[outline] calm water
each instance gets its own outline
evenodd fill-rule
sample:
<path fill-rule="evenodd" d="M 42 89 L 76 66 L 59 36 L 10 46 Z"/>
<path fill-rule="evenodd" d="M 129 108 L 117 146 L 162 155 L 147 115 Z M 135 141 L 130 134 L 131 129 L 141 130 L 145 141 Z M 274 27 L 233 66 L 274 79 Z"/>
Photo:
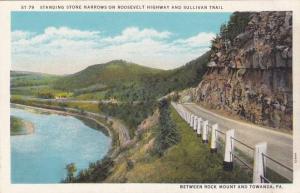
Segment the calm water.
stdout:
<path fill-rule="evenodd" d="M 74 117 L 55 114 L 40 114 L 32 111 L 13 108 L 11 108 L 11 115 L 13 115 L 32 122 L 35 127 L 35 133 L 30 135 L 16 136 L 11 136 L 11 156 L 12 164 L 11 169 L 12 183 L 59 183 L 66 175 L 65 165 L 69 163 L 74 162 L 79 170 L 88 167 L 89 163 L 103 158 L 107 153 L 111 144 L 111 139 L 100 131 L 90 128 L 81 121 Z"/>

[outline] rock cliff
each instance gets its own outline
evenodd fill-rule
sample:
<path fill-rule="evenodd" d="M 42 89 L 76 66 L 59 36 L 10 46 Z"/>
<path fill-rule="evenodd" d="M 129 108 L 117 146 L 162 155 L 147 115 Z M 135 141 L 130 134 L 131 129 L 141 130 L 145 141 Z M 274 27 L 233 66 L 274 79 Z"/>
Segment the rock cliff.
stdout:
<path fill-rule="evenodd" d="M 257 124 L 265 125 L 277 128 L 285 128 L 292 129 L 292 116 L 293 112 L 292 89 L 292 12 L 254 12 L 250 13 L 234 13 L 227 25 L 222 26 L 219 34 L 212 42 L 210 61 L 208 64 L 208 69 L 199 85 L 194 89 L 193 100 L 211 108 L 224 110 L 238 115 L 242 118 Z"/>

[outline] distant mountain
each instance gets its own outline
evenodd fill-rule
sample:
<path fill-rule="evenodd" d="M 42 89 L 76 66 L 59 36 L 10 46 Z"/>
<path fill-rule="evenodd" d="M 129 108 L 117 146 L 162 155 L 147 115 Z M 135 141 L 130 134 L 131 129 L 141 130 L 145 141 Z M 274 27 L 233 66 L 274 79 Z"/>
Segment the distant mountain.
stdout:
<path fill-rule="evenodd" d="M 50 84 L 58 79 L 61 76 L 56 75 L 52 75 L 48 74 L 35 72 L 17 71 L 12 71 L 10 72 L 11 86 L 12 88 L 19 87 L 37 86 L 46 85 Z"/>
<path fill-rule="evenodd" d="M 115 98 L 119 100 L 131 101 L 140 100 L 153 100 L 165 95 L 166 94 L 175 90 L 178 90 L 197 85 L 205 71 L 208 60 L 209 53 L 207 53 L 202 56 L 194 60 L 179 68 L 172 70 L 163 70 L 146 67 L 137 64 L 131 63 L 121 60 L 116 60 L 103 64 L 92 65 L 81 71 L 71 75 L 65 76 L 59 79 L 54 83 L 53 87 L 57 89 L 74 92 L 76 96 L 84 98 L 92 98 L 94 99 L 98 97 L 107 99 L 110 98 Z"/>
<path fill-rule="evenodd" d="M 64 89 L 69 90 L 80 89 L 100 84 L 104 86 L 110 86 L 116 84 L 127 84 L 131 82 L 138 82 L 142 77 L 146 77 L 156 75 L 164 70 L 161 70 L 150 68 L 131 63 L 121 60 L 114 60 L 107 63 L 102 64 L 98 64 L 90 66 L 83 70 L 74 74 L 68 75 L 58 80 L 54 86 L 59 89 Z"/>
<path fill-rule="evenodd" d="M 32 95 L 34 96 L 41 92 L 58 92 L 63 91 L 72 92 L 74 97 L 84 100 L 89 99 L 97 100 L 114 98 L 118 100 L 127 101 L 142 101 L 155 100 L 173 91 L 180 90 L 197 85 L 201 79 L 206 69 L 206 65 L 208 61 L 209 52 L 179 68 L 171 70 L 164 70 L 151 68 L 121 60 L 114 60 L 107 63 L 92 65 L 81 71 L 70 75 L 58 76 L 39 73 L 15 71 L 11 71 L 11 82 L 12 94 L 24 95 L 28 96 Z"/>

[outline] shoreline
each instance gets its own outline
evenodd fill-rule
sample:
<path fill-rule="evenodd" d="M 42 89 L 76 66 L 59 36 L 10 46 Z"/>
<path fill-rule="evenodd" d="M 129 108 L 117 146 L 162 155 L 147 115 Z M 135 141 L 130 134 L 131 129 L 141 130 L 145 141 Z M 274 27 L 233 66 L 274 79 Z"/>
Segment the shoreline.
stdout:
<path fill-rule="evenodd" d="M 111 129 L 103 123 L 96 119 L 88 116 L 89 115 L 83 115 L 78 113 L 60 110 L 56 110 L 48 108 L 38 107 L 20 104 L 14 103 L 10 103 L 11 107 L 24 109 L 28 108 L 29 109 L 38 110 L 46 112 L 55 113 L 61 115 L 66 115 L 73 116 L 78 118 L 79 117 L 92 121 L 101 126 L 107 131 L 108 135 L 111 139 L 111 143 L 110 148 L 107 153 L 102 159 L 107 156 L 110 157 L 112 157 L 118 149 L 118 147 L 115 147 L 113 143 L 116 137 L 114 135 Z M 100 129 L 94 128 L 93 129 L 100 131 Z M 101 132 L 102 132 L 105 134 L 102 130 Z"/>

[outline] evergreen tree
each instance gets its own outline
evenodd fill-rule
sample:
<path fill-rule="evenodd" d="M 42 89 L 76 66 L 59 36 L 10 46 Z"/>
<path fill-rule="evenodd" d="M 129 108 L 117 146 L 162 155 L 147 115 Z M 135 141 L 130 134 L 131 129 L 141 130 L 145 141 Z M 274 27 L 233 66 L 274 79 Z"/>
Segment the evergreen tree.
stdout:
<path fill-rule="evenodd" d="M 239 34 L 245 31 L 246 25 L 247 27 L 249 20 L 250 22 L 250 12 L 234 12 L 230 17 L 230 19 L 226 27 L 225 23 L 224 26 L 222 25 L 220 30 L 221 36 L 222 36 L 226 35 L 229 40 L 231 41 Z"/>
<path fill-rule="evenodd" d="M 159 107 L 160 113 L 158 131 L 157 136 L 155 142 L 155 153 L 158 153 L 158 155 L 162 156 L 164 151 L 173 145 L 177 144 L 180 140 L 180 137 L 176 127 L 170 116 L 170 112 L 169 103 L 166 99 L 164 99 L 160 102 Z"/>

